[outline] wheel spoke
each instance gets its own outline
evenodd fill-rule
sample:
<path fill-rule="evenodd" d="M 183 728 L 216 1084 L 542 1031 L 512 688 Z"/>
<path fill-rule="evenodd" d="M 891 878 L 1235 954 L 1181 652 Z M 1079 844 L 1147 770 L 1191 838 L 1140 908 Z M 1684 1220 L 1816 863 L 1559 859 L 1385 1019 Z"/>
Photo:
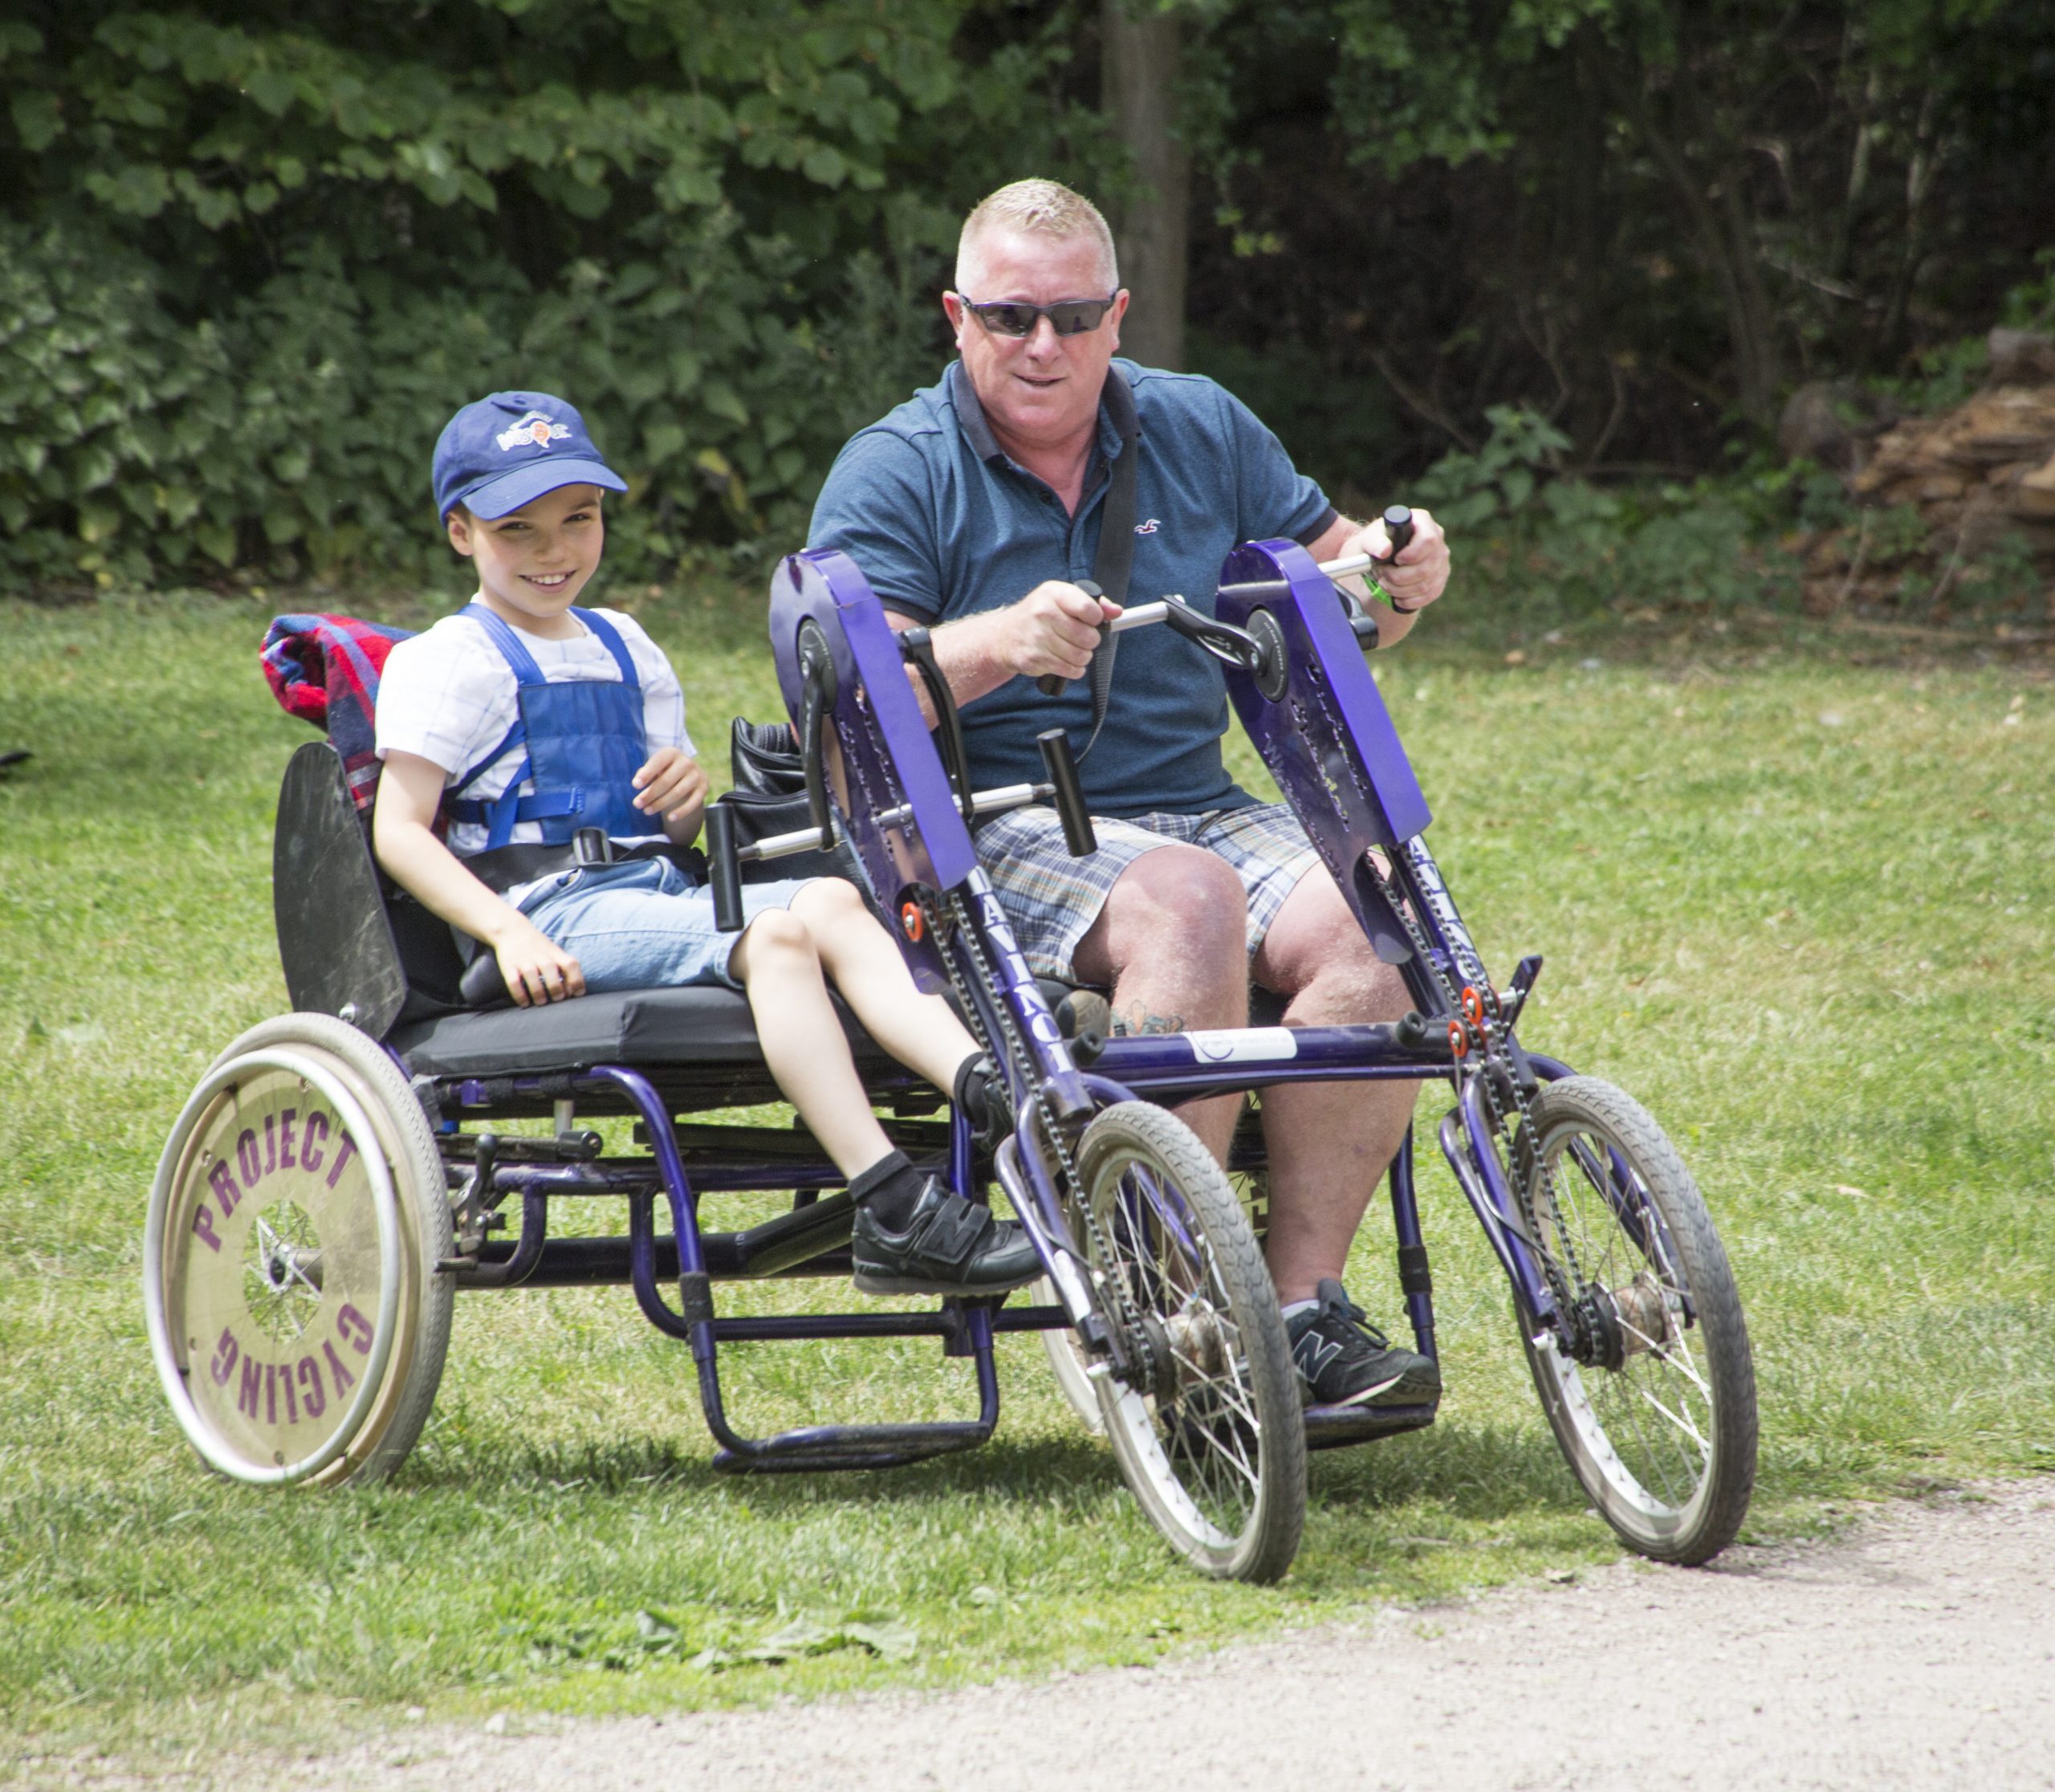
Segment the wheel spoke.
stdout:
<path fill-rule="evenodd" d="M 1561 1351 L 1552 1330 L 1529 1341 L 1529 1358 L 1558 1442 L 1602 1513 L 1630 1546 L 1662 1559 L 1703 1562 L 1732 1539 L 1745 1512 L 1754 1471 L 1754 1392 L 1746 1338 L 1723 1254 L 1690 1175 L 1646 1114 L 1618 1090 L 1586 1077 L 1552 1083 L 1533 1102 L 1530 1190 L 1544 1251 L 1578 1305 L 1569 1320 L 1577 1338 L 1574 1358 Z"/>
<path fill-rule="evenodd" d="M 1671 1424 L 1691 1438 L 1703 1453 L 1710 1456 L 1711 1446 L 1686 1416 L 1669 1409 L 1647 1389 L 1642 1389 L 1642 1399 L 1670 1421 Z"/>
<path fill-rule="evenodd" d="M 1296 1416 L 1296 1389 L 1273 1293 L 1232 1190 L 1210 1155 L 1174 1116 L 1139 1103 L 1119 1103 L 1100 1114 L 1079 1144 L 1077 1159 L 1085 1208 L 1080 1232 L 1109 1295 L 1117 1289 L 1128 1304 L 1108 1313 L 1132 1328 L 1133 1348 L 1146 1370 L 1130 1387 L 1101 1384 L 1108 1435 L 1146 1511 L 1178 1548 L 1208 1573 L 1268 1580 L 1282 1571 L 1296 1546 L 1304 1500 L 1303 1435 L 1265 1420 Z"/>

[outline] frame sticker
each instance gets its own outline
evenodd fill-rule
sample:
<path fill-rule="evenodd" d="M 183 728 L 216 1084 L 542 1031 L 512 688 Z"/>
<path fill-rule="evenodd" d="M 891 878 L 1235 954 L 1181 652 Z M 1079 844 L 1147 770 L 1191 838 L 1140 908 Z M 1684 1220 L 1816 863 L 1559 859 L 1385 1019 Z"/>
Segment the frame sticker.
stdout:
<path fill-rule="evenodd" d="M 1294 1030 L 1285 1026 L 1254 1028 L 1190 1031 L 1184 1035 L 1198 1061 L 1216 1063 L 1251 1060 L 1272 1061 L 1296 1057 L 1296 1042 Z"/>

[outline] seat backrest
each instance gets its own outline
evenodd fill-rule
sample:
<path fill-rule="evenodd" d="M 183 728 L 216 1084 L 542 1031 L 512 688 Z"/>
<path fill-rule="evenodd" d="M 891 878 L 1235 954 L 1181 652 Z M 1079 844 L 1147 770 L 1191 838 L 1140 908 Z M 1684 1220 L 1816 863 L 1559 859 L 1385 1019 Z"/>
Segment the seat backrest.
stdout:
<path fill-rule="evenodd" d="M 402 1017 L 455 1008 L 461 963 L 446 925 L 391 886 L 377 868 L 339 754 L 327 741 L 305 743 L 290 759 L 282 784 L 274 841 L 274 907 L 278 942 L 289 998 L 295 1009 L 338 1016 L 381 1040 Z"/>

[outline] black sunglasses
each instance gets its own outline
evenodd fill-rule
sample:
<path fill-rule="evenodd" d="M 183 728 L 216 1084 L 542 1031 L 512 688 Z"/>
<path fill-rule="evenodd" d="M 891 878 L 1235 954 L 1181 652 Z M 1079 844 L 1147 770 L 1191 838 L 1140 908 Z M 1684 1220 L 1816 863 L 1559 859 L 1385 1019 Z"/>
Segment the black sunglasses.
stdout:
<path fill-rule="evenodd" d="M 980 303 L 962 298 L 962 305 L 991 333 L 1012 338 L 1025 338 L 1032 333 L 1042 317 L 1048 316 L 1057 336 L 1069 336 L 1096 330 L 1117 299 L 1117 293 L 1103 299 L 1065 300 L 1044 307 L 1022 302 L 1003 301 Z"/>

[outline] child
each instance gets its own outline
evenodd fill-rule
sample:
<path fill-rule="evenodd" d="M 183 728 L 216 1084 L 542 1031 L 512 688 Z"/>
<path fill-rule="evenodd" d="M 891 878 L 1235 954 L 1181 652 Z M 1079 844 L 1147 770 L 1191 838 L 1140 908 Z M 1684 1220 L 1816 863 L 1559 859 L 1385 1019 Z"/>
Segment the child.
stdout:
<path fill-rule="evenodd" d="M 394 648 L 383 671 L 376 717 L 376 747 L 384 765 L 373 818 L 373 848 L 386 872 L 479 949 L 494 951 L 513 1000 L 523 1005 L 656 984 L 726 983 L 745 989 L 771 1074 L 840 1170 L 857 1203 L 853 1240 L 857 1286 L 871 1293 L 989 1293 L 1021 1285 L 1040 1272 L 1025 1233 L 914 1170 L 877 1124 L 829 1001 L 824 973 L 881 1045 L 977 1114 L 987 1067 L 943 1000 L 918 994 L 896 947 L 853 886 L 837 878 L 744 886 L 747 925 L 739 937 L 716 931 L 710 892 L 694 886 L 673 853 L 698 835 L 708 784 L 685 731 L 683 693 L 662 654 L 628 616 L 572 607 L 599 565 L 604 540 L 602 492 L 627 488 L 600 458 L 575 409 L 544 393 L 499 393 L 463 408 L 442 432 L 432 466 L 435 499 L 452 547 L 475 564 L 478 596 L 464 610 Z M 447 845 L 433 832 L 439 812 L 449 818 Z"/>

